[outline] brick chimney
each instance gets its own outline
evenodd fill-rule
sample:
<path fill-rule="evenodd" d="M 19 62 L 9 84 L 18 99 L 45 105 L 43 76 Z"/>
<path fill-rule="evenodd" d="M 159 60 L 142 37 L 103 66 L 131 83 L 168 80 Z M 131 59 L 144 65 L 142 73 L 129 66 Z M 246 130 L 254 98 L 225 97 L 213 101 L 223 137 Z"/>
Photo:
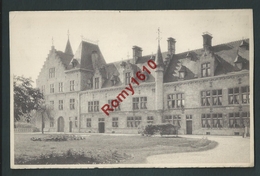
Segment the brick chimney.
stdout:
<path fill-rule="evenodd" d="M 132 50 L 133 48 L 133 61 L 134 63 L 132 64 L 136 64 L 136 63 L 139 57 L 142 57 L 142 48 L 137 46 L 133 46 Z"/>
<path fill-rule="evenodd" d="M 170 37 L 169 37 L 167 41 L 168 43 L 168 54 L 171 55 L 175 54 L 175 44 L 176 42 L 174 38 Z"/>
<path fill-rule="evenodd" d="M 204 32 L 202 36 L 203 36 L 203 47 L 205 51 L 209 51 L 211 49 L 212 45 L 212 37 L 213 39 L 212 34 L 208 33 L 209 32 Z"/>

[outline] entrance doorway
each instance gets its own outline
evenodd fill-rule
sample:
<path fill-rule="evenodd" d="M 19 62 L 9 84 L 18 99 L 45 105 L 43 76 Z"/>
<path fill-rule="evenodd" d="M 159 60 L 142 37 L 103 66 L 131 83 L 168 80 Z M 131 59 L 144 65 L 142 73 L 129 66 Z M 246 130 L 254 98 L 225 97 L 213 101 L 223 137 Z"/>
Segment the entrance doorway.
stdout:
<path fill-rule="evenodd" d="M 72 132 L 72 126 L 73 122 L 71 120 L 69 123 L 69 132 Z"/>
<path fill-rule="evenodd" d="M 64 132 L 64 120 L 62 116 L 58 118 L 58 132 Z"/>
<path fill-rule="evenodd" d="M 105 131 L 105 123 L 103 122 L 99 122 L 98 126 L 99 130 L 99 133 L 104 133 Z"/>
<path fill-rule="evenodd" d="M 186 123 L 186 134 L 192 134 L 192 121 L 191 120 L 187 120 Z"/>

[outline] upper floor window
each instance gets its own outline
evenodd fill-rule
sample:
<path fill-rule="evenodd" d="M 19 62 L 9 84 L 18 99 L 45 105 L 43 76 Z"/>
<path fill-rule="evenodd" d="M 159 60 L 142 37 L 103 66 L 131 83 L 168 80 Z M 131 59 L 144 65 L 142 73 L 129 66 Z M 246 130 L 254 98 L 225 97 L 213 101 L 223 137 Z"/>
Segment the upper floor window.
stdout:
<path fill-rule="evenodd" d="M 182 93 L 178 93 L 176 94 L 168 94 L 167 97 L 167 103 L 168 109 L 180 108 L 184 107 L 185 102 L 184 99 L 184 94 Z"/>
<path fill-rule="evenodd" d="M 63 110 L 63 100 L 59 100 L 59 110 Z"/>
<path fill-rule="evenodd" d="M 59 82 L 59 92 L 63 92 L 63 82 Z"/>
<path fill-rule="evenodd" d="M 147 109 L 147 97 L 134 97 L 133 100 L 133 110 L 138 109 Z"/>
<path fill-rule="evenodd" d="M 210 63 L 205 63 L 201 65 L 201 77 L 206 77 L 210 76 L 211 72 L 210 65 Z"/>
<path fill-rule="evenodd" d="M 99 112 L 99 101 L 89 101 L 88 104 L 88 112 Z"/>
<path fill-rule="evenodd" d="M 242 104 L 248 104 L 249 102 L 249 92 L 250 94 L 249 86 L 243 86 L 245 87 L 241 87 L 242 100 Z"/>
<path fill-rule="evenodd" d="M 54 101 L 50 101 L 50 108 L 53 109 L 54 109 Z"/>
<path fill-rule="evenodd" d="M 130 82 L 131 77 L 131 73 L 130 72 L 126 72 L 128 73 L 125 73 L 125 83 L 127 86 Z"/>
<path fill-rule="evenodd" d="M 49 71 L 49 78 L 54 78 L 55 76 L 55 68 L 50 68 Z"/>
<path fill-rule="evenodd" d="M 229 104 L 239 104 L 239 96 L 240 94 L 239 87 L 235 87 L 237 88 L 232 88 L 228 89 L 228 98 Z"/>
<path fill-rule="evenodd" d="M 70 99 L 70 110 L 74 110 L 75 108 L 75 99 Z"/>
<path fill-rule="evenodd" d="M 88 79 L 87 82 L 87 87 L 88 89 L 92 89 L 93 87 L 93 79 Z"/>
<path fill-rule="evenodd" d="M 201 105 L 204 106 L 211 106 L 211 105 L 215 106 L 222 105 L 222 90 L 220 89 L 216 89 L 218 90 L 210 90 L 202 91 L 201 94 Z"/>
<path fill-rule="evenodd" d="M 119 105 L 117 107 L 113 107 L 115 111 L 120 111 L 121 110 L 120 107 L 120 102 Z M 114 100 L 108 100 L 108 104 L 110 104 L 111 106 L 111 102 Z"/>
<path fill-rule="evenodd" d="M 50 84 L 50 93 L 54 93 L 54 83 L 52 84 Z"/>
<path fill-rule="evenodd" d="M 99 78 L 95 78 L 95 89 L 99 89 Z"/>
<path fill-rule="evenodd" d="M 71 82 L 70 80 L 70 91 L 74 91 L 75 90 L 75 86 L 74 81 L 73 79 Z"/>

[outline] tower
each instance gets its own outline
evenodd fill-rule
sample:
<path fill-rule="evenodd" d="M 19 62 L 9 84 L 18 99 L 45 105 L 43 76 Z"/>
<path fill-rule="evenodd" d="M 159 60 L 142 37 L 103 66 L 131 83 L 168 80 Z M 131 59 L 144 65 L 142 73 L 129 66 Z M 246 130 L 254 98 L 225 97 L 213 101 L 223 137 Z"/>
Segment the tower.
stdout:
<path fill-rule="evenodd" d="M 160 47 L 160 32 L 158 28 L 158 48 L 155 60 L 155 62 L 157 66 L 155 72 L 156 93 L 156 97 L 155 100 L 156 104 L 155 106 L 156 110 L 163 110 L 163 91 L 163 80 L 164 68 L 164 64 L 162 55 Z"/>

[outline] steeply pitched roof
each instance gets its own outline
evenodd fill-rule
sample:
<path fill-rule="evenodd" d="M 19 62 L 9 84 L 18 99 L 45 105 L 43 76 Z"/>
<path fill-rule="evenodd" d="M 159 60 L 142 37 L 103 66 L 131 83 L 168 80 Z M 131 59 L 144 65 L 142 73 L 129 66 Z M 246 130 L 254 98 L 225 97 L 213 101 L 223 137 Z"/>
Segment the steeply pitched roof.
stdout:
<path fill-rule="evenodd" d="M 161 51 L 160 46 L 158 46 L 157 54 L 156 55 L 155 62 L 157 65 L 158 66 L 164 67 L 162 66 L 164 66 L 163 59 Z"/>
<path fill-rule="evenodd" d="M 73 55 L 73 53 L 71 45 L 69 39 L 68 40 L 66 45 L 65 52 L 64 53 L 69 55 Z"/>
<path fill-rule="evenodd" d="M 82 41 L 79 46 L 73 58 L 74 60 L 75 58 L 78 62 L 77 68 L 81 68 L 93 70 L 97 68 L 99 68 L 106 64 L 106 63 L 100 50 L 98 46 L 98 45 L 87 42 L 86 41 Z M 94 57 L 96 58 L 93 58 Z"/>
<path fill-rule="evenodd" d="M 64 53 L 61 51 L 56 51 L 56 53 L 59 57 L 61 61 L 65 67 L 67 69 L 73 56 L 73 55 L 68 54 Z"/>

